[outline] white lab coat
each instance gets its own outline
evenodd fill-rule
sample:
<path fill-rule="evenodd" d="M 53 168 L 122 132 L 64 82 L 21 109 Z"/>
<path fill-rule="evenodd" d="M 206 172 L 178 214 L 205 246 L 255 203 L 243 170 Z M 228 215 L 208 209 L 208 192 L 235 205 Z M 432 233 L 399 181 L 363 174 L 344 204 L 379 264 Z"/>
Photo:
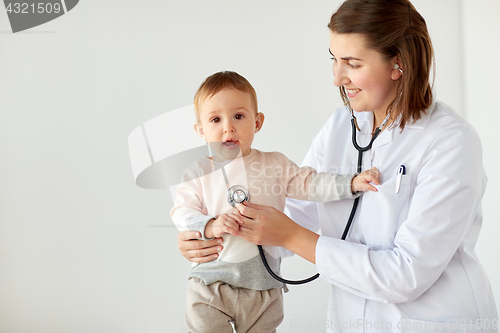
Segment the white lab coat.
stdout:
<path fill-rule="evenodd" d="M 376 192 L 367 192 L 362 196 L 346 242 L 340 239 L 354 199 L 323 203 L 288 200 L 287 212 L 293 220 L 312 230 L 323 230 L 316 247 L 316 267 L 322 278 L 332 284 L 328 313 L 327 332 L 495 332 L 498 324 L 497 312 L 490 283 L 474 252 L 482 221 L 481 202 L 487 181 L 482 164 L 482 148 L 477 134 L 473 128 L 446 105 L 436 102 L 415 124 L 407 124 L 403 132 L 398 128 L 384 130 L 363 157 L 363 170 L 376 166 L 381 172 L 381 184 Z M 314 140 L 303 164 L 324 171 L 343 173 L 356 173 L 357 152 L 351 142 L 350 113 L 343 107 L 334 113 Z M 365 146 L 371 138 L 373 114 L 369 112 L 355 113 L 362 132 L 357 135 L 359 145 Z M 395 191 L 397 170 L 401 164 L 407 168 L 397 195 Z"/>

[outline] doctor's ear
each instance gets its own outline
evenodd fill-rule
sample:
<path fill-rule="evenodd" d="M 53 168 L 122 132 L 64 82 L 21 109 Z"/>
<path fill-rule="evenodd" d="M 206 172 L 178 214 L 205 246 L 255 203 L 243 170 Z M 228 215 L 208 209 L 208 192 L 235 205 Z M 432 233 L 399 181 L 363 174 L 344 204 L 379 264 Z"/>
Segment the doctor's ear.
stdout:
<path fill-rule="evenodd" d="M 255 121 L 255 133 L 259 132 L 263 125 L 264 119 L 265 118 L 264 114 L 259 112 L 260 113 L 257 113 Z"/>
<path fill-rule="evenodd" d="M 199 122 L 196 122 L 193 126 L 194 129 L 199 136 L 203 139 L 205 139 L 203 128 Z"/>

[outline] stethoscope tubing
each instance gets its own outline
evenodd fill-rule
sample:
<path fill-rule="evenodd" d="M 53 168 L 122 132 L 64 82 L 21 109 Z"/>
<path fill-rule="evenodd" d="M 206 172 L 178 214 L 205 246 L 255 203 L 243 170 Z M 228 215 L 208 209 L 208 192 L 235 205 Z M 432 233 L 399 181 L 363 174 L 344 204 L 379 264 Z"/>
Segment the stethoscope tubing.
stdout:
<path fill-rule="evenodd" d="M 357 174 L 361 173 L 363 153 L 371 148 L 374 141 L 377 138 L 381 131 L 380 126 L 376 129 L 368 145 L 364 147 L 359 146 L 357 142 L 355 117 L 353 115 L 351 119 L 352 135 L 352 141 L 353 145 L 358 152 L 357 167 Z M 341 238 L 343 241 L 347 236 L 348 232 L 351 226 L 357 207 L 359 203 L 360 197 L 357 197 L 354 201 L 350 214 Z"/>
<path fill-rule="evenodd" d="M 259 252 L 263 263 L 266 269 L 271 276 L 275 279 L 283 283 L 288 284 L 295 285 L 304 284 L 312 281 L 316 279 L 321 275 L 318 273 L 306 279 L 302 280 L 288 280 L 281 277 L 274 273 L 274 272 L 269 265 L 265 257 L 265 254 L 263 249 L 261 245 L 258 245 Z"/>

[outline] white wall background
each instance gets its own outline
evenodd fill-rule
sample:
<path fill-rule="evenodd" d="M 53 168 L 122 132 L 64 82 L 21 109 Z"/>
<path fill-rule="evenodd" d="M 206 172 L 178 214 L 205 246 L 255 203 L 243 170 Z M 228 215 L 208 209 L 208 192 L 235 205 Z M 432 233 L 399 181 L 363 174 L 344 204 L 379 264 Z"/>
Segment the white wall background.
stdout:
<path fill-rule="evenodd" d="M 266 121 L 253 146 L 263 150 L 279 150 L 300 164 L 313 137 L 334 109 L 341 104 L 334 89 L 328 54 L 328 19 L 341 1 L 263 1 L 196 0 L 184 1 L 112 1 L 82 0 L 72 11 L 58 19 L 22 33 L 12 34 L 5 11 L 0 7 L 0 331 L 8 333 L 88 333 L 183 332 L 183 311 L 188 263 L 177 253 L 176 229 L 156 225 L 172 226 L 168 215 L 170 200 L 167 191 L 144 190 L 135 186 L 130 168 L 127 144 L 128 133 L 145 121 L 165 112 L 191 103 L 193 93 L 205 77 L 219 70 L 234 70 L 246 76 L 257 90 L 261 111 L 266 114 Z M 500 185 L 498 166 L 497 128 L 500 121 L 499 20 L 500 2 L 496 0 L 415 0 L 414 4 L 427 20 L 436 51 L 438 98 L 453 106 L 477 128 L 483 141 L 485 167 L 491 179 L 484 200 L 485 219 L 477 250 L 494 288 L 496 299 L 500 302 L 500 271 L 498 267 L 500 220 L 497 189 Z M 328 285 L 320 281 L 306 286 L 295 287 L 285 296 L 286 316 L 279 332 L 324 332 Z M 314 272 L 314 268 L 298 257 L 284 262 L 284 275 L 298 278 Z"/>

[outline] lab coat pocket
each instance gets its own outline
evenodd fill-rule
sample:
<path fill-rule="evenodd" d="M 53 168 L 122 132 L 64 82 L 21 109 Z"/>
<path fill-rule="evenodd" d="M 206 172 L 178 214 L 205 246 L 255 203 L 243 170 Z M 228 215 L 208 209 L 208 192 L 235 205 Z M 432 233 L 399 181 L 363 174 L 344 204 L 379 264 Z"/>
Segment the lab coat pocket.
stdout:
<path fill-rule="evenodd" d="M 360 200 L 359 216 L 357 219 L 359 226 L 358 233 L 359 241 L 364 244 L 368 245 L 375 250 L 389 249 L 394 247 L 394 238 L 399 226 L 407 217 L 409 207 L 410 187 L 410 176 L 407 172 L 401 179 L 398 193 L 396 193 L 397 179 L 396 174 L 394 176 L 377 187 L 378 192 L 367 191 Z"/>
<path fill-rule="evenodd" d="M 456 319 L 454 320 L 449 320 L 445 322 L 435 322 L 418 320 L 414 319 L 402 318 L 401 324 L 402 332 L 417 333 L 426 333 L 430 332 L 441 333 L 478 333 L 482 330 L 464 319 L 460 321 Z"/>

